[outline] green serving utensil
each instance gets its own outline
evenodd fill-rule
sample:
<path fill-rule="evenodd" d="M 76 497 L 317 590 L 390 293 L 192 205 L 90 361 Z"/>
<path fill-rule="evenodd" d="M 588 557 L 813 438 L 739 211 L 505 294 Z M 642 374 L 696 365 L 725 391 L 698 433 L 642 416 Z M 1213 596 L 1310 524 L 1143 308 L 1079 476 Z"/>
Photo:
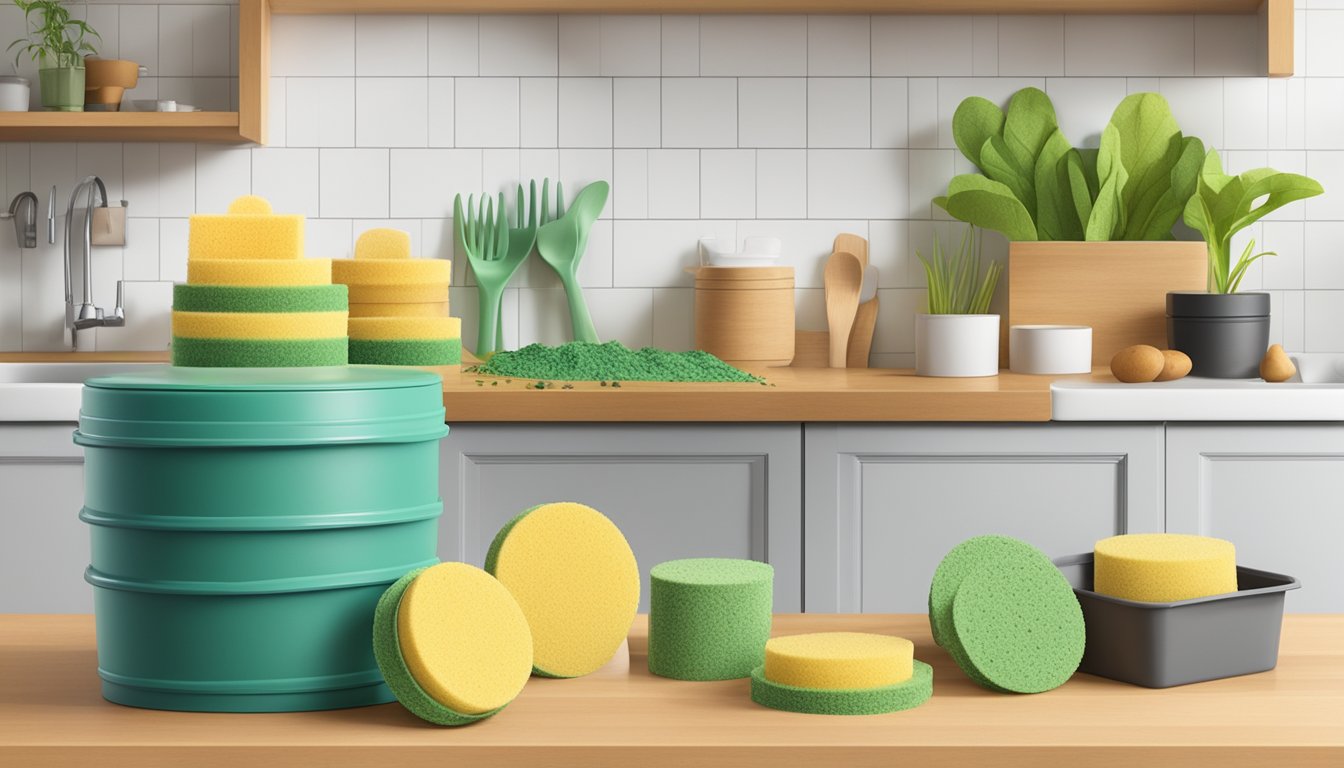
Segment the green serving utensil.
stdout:
<path fill-rule="evenodd" d="M 528 205 L 524 206 L 523 190 L 520 183 L 516 188 L 516 202 L 513 219 L 517 226 L 508 226 L 508 246 L 504 261 L 510 263 L 516 261 L 519 266 L 527 257 L 535 245 L 538 222 L 536 187 L 535 180 L 531 180 L 530 185 Z M 492 351 L 500 351 L 504 349 L 504 338 L 501 300 L 497 317 L 495 342 Z"/>
<path fill-rule="evenodd" d="M 587 240 L 592 226 L 602 211 L 609 193 L 609 184 L 602 180 L 585 186 L 575 198 L 569 210 L 565 211 L 562 185 L 557 183 L 556 216 L 550 219 L 548 200 L 549 179 L 543 183 L 542 206 L 542 225 L 537 232 L 536 243 L 538 252 L 542 259 L 556 271 L 564 287 L 571 316 L 573 335 L 576 341 L 599 343 L 598 337 L 577 278 L 579 263 L 586 249 Z"/>
<path fill-rule="evenodd" d="M 483 358 L 496 351 L 501 302 L 504 287 L 522 262 L 522 257 L 510 262 L 509 233 L 504 196 L 499 193 L 499 214 L 496 218 L 494 201 L 482 196 L 478 208 L 474 196 L 470 196 L 464 211 L 460 193 L 454 199 L 454 232 L 458 251 L 467 255 L 478 285 L 478 331 L 476 355 Z"/>

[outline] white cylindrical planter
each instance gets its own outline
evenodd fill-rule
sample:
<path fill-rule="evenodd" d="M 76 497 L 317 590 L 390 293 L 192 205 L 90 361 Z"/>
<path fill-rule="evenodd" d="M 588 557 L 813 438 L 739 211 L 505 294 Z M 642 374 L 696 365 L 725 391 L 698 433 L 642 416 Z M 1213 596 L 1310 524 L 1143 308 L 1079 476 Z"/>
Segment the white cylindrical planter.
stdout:
<path fill-rule="evenodd" d="M 1074 374 L 1089 373 L 1092 368 L 1092 329 L 1087 326 L 1053 325 L 1014 325 L 1009 328 L 1010 368 L 1014 373 L 1035 374 Z"/>
<path fill-rule="evenodd" d="M 24 112 L 29 111 L 30 99 L 30 86 L 27 79 L 19 76 L 0 76 L 0 112 Z"/>
<path fill-rule="evenodd" d="M 916 314 L 916 374 L 926 376 L 949 377 L 978 377 L 998 375 L 1000 315 L 995 314 L 973 315 L 932 314 Z"/>

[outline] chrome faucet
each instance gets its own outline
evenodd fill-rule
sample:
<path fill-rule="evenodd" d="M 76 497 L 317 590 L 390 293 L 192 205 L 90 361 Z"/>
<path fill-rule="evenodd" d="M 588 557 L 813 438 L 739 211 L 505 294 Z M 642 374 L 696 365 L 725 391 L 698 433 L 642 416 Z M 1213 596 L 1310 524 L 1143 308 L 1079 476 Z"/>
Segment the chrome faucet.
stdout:
<path fill-rule="evenodd" d="M 12 201 L 7 214 L 0 213 L 0 218 L 13 218 L 15 225 L 18 248 L 35 248 L 37 244 L 37 211 L 39 204 L 38 199 L 34 193 L 30 191 L 19 193 Z M 27 202 L 26 214 L 20 214 L 24 207 Z"/>
<path fill-rule="evenodd" d="M 123 283 L 119 280 L 117 284 L 116 304 L 111 317 L 105 317 L 104 310 L 93 305 L 91 259 L 93 210 L 95 206 L 95 191 L 101 200 L 100 207 L 108 207 L 106 188 L 102 180 L 96 176 L 87 176 L 73 190 L 67 209 L 65 227 L 64 260 L 66 310 L 66 323 L 72 332 L 72 346 L 77 346 L 74 342 L 75 333 L 80 330 L 97 327 L 119 327 L 125 324 L 123 305 Z M 77 309 L 74 301 L 72 283 L 70 250 L 72 221 L 76 202 L 82 193 L 87 193 L 83 231 L 84 252 L 83 257 L 83 300 Z"/>

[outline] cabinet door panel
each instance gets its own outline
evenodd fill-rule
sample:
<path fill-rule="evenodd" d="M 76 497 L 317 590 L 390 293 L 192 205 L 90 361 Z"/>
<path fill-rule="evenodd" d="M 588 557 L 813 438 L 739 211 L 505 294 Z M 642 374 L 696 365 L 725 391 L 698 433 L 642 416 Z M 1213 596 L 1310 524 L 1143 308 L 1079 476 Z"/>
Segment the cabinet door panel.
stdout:
<path fill-rule="evenodd" d="M 78 517 L 83 501 L 83 470 L 82 451 L 70 441 L 75 424 L 28 424 L 20 425 L 0 425 L 0 585 L 0 613 L 83 613 L 92 611 L 92 588 L 82 579 L 89 562 L 89 533 Z"/>

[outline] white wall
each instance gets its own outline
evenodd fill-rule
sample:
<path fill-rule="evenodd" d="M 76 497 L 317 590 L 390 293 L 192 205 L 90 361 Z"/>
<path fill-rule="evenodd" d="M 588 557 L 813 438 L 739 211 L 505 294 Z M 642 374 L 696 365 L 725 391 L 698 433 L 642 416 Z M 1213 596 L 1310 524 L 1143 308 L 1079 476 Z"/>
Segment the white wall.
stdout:
<path fill-rule="evenodd" d="M 9 197 L 29 187 L 43 197 L 54 182 L 65 196 L 78 176 L 96 171 L 132 206 L 129 245 L 95 253 L 96 298 L 110 303 L 114 278 L 128 279 L 128 328 L 99 331 L 99 349 L 166 345 L 169 281 L 185 279 L 186 216 L 195 211 L 220 211 L 232 197 L 249 191 L 270 197 L 278 209 L 307 214 L 309 255 L 345 257 L 359 232 L 374 225 L 405 228 L 422 255 L 450 259 L 452 194 L 502 190 L 520 178 L 560 177 L 571 192 L 593 178 L 613 181 L 613 197 L 595 231 L 581 272 L 600 335 L 635 345 L 690 346 L 693 294 L 687 274 L 698 235 L 779 234 L 797 271 L 800 326 L 823 327 L 821 259 L 837 231 L 865 234 L 881 272 L 882 314 L 874 347 L 880 364 L 909 365 L 922 278 L 913 252 L 928 247 L 937 217 L 928 202 L 965 163 L 953 147 L 948 121 L 959 100 L 974 93 L 1000 99 L 1028 84 L 1048 90 L 1072 142 L 1093 146 L 1114 105 L 1128 92 L 1157 89 L 1167 95 L 1184 129 L 1220 149 L 1235 171 L 1263 165 L 1312 174 L 1330 190 L 1326 196 L 1282 210 L 1252 233 L 1278 254 L 1248 276 L 1245 287 L 1270 289 L 1274 298 L 1274 338 L 1292 349 L 1344 350 L 1344 167 L 1344 2 L 1299 2 L 1296 78 L 1264 79 L 1255 18 L 1214 16 L 703 17 L 277 16 L 274 21 L 269 147 L 263 148 L 168 144 L 5 144 L 3 181 Z M 0 349 L 50 349 L 61 344 L 60 252 L 45 248 L 19 256 L 11 239 L 0 231 Z M 94 4 L 89 17 L 119 30 L 121 54 L 155 61 L 166 74 L 188 72 L 175 30 L 214 6 L 158 6 L 158 35 L 143 34 L 151 6 Z M 504 304 L 509 344 L 561 341 L 568 324 L 557 282 L 544 265 L 533 262 L 517 276 Z M 454 310 L 474 340 L 475 302 L 464 260 L 455 263 Z M 218 25 L 193 22 L 193 52 L 214 44 L 201 39 Z M 11 30 L 13 13 L 0 15 L 0 30 Z M 990 238 L 986 247 L 1001 254 L 1003 241 Z"/>

